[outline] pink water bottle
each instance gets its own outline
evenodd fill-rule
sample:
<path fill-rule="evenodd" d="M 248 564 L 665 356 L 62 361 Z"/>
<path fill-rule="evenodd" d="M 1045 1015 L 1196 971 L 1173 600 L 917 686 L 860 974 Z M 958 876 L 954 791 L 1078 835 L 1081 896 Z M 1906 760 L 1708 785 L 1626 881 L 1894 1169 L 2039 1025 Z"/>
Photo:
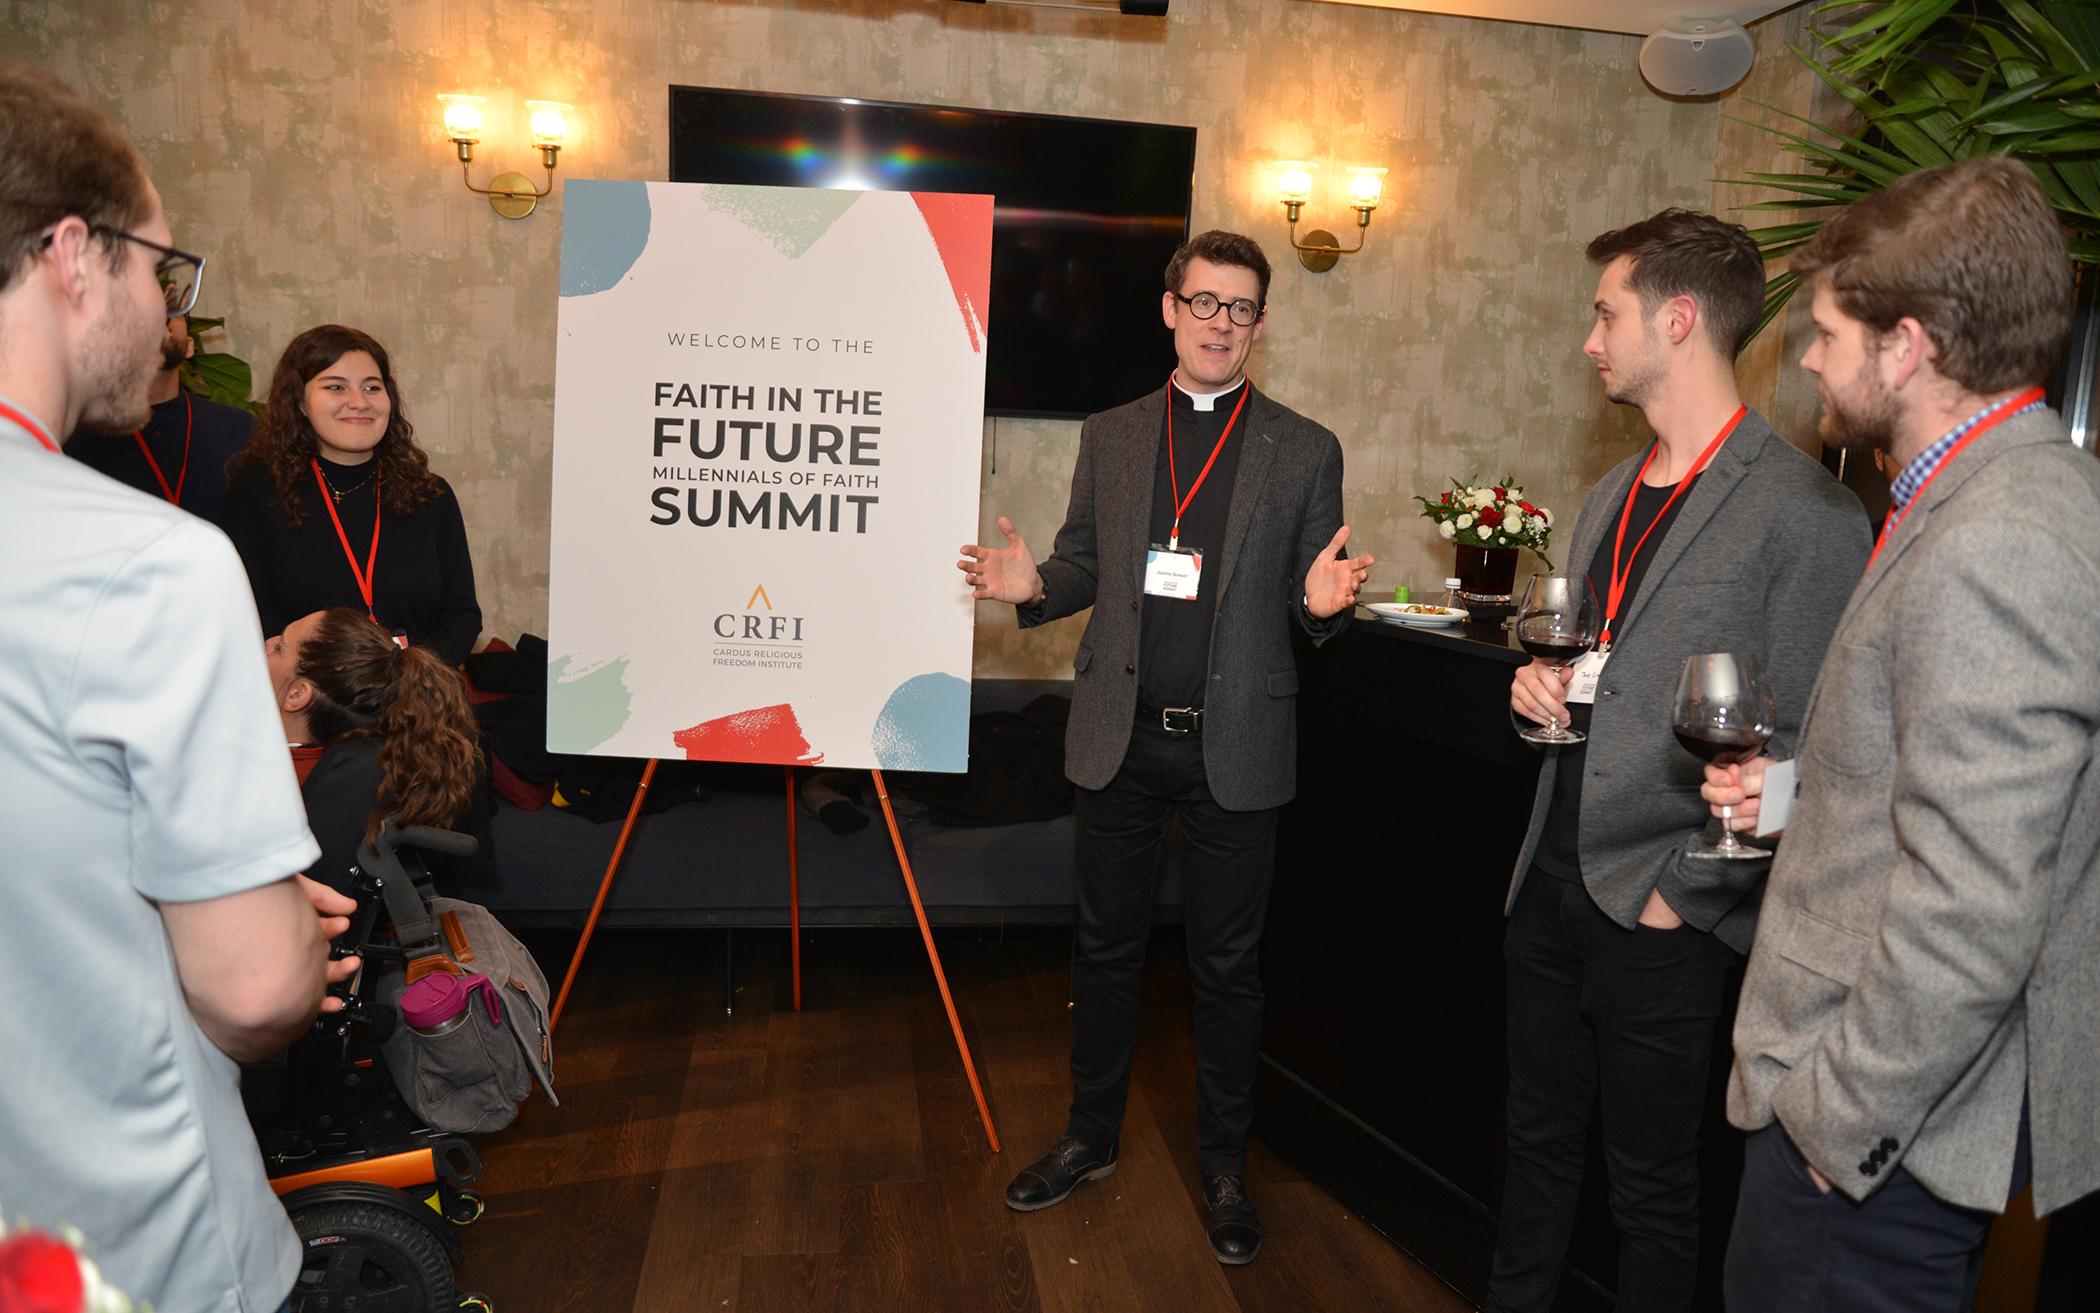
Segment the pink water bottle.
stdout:
<path fill-rule="evenodd" d="M 433 1038 L 447 1034 L 465 1024 L 471 1014 L 471 1001 L 477 993 L 481 996 L 491 1027 L 500 1028 L 502 1024 L 500 999 L 492 983 L 479 973 L 460 977 L 435 972 L 408 987 L 400 999 L 401 1018 L 419 1035 Z"/>

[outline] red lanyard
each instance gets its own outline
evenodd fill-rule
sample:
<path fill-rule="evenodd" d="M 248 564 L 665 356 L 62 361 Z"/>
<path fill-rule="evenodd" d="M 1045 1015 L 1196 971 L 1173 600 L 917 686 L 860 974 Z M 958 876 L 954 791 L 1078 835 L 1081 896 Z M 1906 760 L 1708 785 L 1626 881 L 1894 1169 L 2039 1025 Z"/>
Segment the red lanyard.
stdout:
<path fill-rule="evenodd" d="M 1649 536 L 1696 477 L 1701 473 L 1748 412 L 1744 404 L 1734 413 L 1704 450 L 1692 467 L 1678 482 L 1662 507 L 1636 542 L 1631 556 L 1622 557 L 1624 542 L 1636 497 L 1646 472 L 1661 447 L 1659 439 L 1643 462 L 1628 493 L 1618 525 L 1608 582 L 1605 620 L 1599 642 L 1600 649 L 1608 650 L 1613 638 L 1612 626 L 1618 615 L 1631 576 L 1632 568 Z"/>
<path fill-rule="evenodd" d="M 374 607 L 374 582 L 376 578 L 376 556 L 379 543 L 382 515 L 380 495 L 383 490 L 383 469 L 375 471 L 375 507 L 374 524 L 368 556 L 364 568 L 360 569 L 336 508 L 334 495 L 327 485 L 317 458 L 309 458 L 312 472 L 321 491 L 324 506 L 328 512 L 359 590 L 366 603 L 369 619 L 378 624 Z"/>
<path fill-rule="evenodd" d="M 1231 433 L 1251 391 L 1251 384 L 1243 382 L 1240 397 L 1208 459 L 1185 497 L 1180 492 L 1174 454 L 1172 415 L 1174 407 L 1172 378 L 1167 398 L 1167 433 L 1170 474 L 1170 486 L 1175 499 L 1173 525 L 1170 535 L 1169 550 L 1178 550 L 1178 530 L 1181 517 L 1206 479 Z"/>
<path fill-rule="evenodd" d="M 2002 403 L 1952 446 L 1927 475 L 1903 507 L 1886 517 L 1867 565 L 1869 571 L 1883 548 L 1912 507 L 1917 505 L 1932 482 L 1968 445 L 2006 419 L 2045 396 L 2042 387 L 2032 387 Z"/>
<path fill-rule="evenodd" d="M 159 464 L 153 455 L 141 430 L 134 430 L 134 438 L 167 499 L 171 504 L 180 506 L 184 486 L 194 430 L 194 409 L 189 393 L 183 392 L 186 411 L 186 426 L 183 459 L 177 480 L 172 491 Z"/>
<path fill-rule="evenodd" d="M 0 402 L 0 417 L 12 421 L 26 430 L 48 449 L 55 453 L 59 452 L 59 446 L 44 430 L 38 422 L 24 412 L 4 402 Z"/>

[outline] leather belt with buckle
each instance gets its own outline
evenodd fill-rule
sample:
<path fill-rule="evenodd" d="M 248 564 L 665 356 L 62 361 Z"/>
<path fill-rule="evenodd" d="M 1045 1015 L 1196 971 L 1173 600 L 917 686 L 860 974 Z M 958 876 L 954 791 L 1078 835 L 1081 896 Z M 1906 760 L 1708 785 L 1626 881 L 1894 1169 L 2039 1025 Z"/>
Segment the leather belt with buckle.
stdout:
<path fill-rule="evenodd" d="M 1160 708 L 1141 706 L 1137 709 L 1140 720 L 1150 723 L 1155 720 L 1166 733 L 1181 735 L 1200 732 L 1203 711 L 1201 707 L 1182 707 Z"/>

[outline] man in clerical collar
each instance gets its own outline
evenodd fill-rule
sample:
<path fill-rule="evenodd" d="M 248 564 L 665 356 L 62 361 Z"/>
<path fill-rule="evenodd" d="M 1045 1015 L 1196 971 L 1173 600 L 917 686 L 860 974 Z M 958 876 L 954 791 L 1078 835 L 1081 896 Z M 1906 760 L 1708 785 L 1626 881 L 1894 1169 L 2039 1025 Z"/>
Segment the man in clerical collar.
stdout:
<path fill-rule="evenodd" d="M 1156 868 L 1170 823 L 1180 818 L 1187 951 L 1195 999 L 1199 1162 L 1213 1256 L 1227 1265 L 1251 1262 L 1262 1241 L 1261 1225 L 1243 1175 L 1263 1002 L 1257 967 L 1281 806 L 1295 794 L 1295 623 L 1318 643 L 1341 631 L 1373 559 L 1343 557 L 1342 452 L 1334 434 L 1257 391 L 1244 369 L 1267 324 L 1268 261 L 1251 238 L 1215 230 L 1188 241 L 1168 263 L 1161 309 L 1178 364 L 1161 389 L 1085 421 L 1067 515 L 1051 556 L 1038 564 L 1008 518 L 997 520 L 1007 547 L 965 546 L 959 565 L 977 597 L 1013 603 L 1025 628 L 1093 608 L 1076 655 L 1065 771 L 1076 787 L 1078 880 L 1071 1067 L 1074 1093 L 1062 1137 L 1007 1187 L 1007 1206 L 1027 1212 L 1058 1204 L 1079 1184 L 1114 1172 L 1138 1025 L 1139 981 L 1151 923 Z"/>
<path fill-rule="evenodd" d="M 66 454 L 126 485 L 163 499 L 215 524 L 222 524 L 229 464 L 248 439 L 255 423 L 252 413 L 193 394 L 181 382 L 181 367 L 196 355 L 197 346 L 187 314 L 169 317 L 160 352 L 160 366 L 147 397 L 152 411 L 144 424 L 125 434 L 108 434 L 82 429 L 64 444 Z"/>

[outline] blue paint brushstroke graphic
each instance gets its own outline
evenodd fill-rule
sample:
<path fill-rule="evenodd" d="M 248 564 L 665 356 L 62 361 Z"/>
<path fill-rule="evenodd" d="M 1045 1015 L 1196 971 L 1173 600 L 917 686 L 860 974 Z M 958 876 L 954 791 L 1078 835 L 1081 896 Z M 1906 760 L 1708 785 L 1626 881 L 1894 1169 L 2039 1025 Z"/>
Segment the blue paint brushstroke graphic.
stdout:
<path fill-rule="evenodd" d="M 885 703 L 871 734 L 871 747 L 880 769 L 958 772 L 967 769 L 970 686 L 966 681 L 945 673 L 929 673 L 913 677 L 898 686 Z"/>
<path fill-rule="evenodd" d="M 564 185 L 560 296 L 584 296 L 608 290 L 621 282 L 647 247 L 651 223 L 651 210 L 646 183 L 608 180 L 573 180 Z"/>

